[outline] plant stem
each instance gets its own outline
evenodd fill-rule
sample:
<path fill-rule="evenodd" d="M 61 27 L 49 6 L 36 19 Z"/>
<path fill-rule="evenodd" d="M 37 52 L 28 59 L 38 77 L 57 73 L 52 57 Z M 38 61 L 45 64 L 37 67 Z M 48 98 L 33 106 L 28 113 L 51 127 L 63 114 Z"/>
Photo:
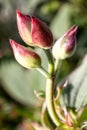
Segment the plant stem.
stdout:
<path fill-rule="evenodd" d="M 58 83 L 58 79 L 59 75 L 61 69 L 60 69 L 62 64 L 62 60 L 58 59 L 55 63 L 55 81 L 54 86 L 56 87 Z M 54 89 L 55 89 L 55 88 L 54 87 Z"/>
<path fill-rule="evenodd" d="M 62 123 L 61 124 L 60 120 L 57 115 L 55 111 L 54 101 L 53 92 L 53 79 L 52 78 L 48 78 L 47 80 L 46 89 L 46 103 L 48 112 L 52 120 L 55 124 L 56 126 L 60 126 Z"/>
<path fill-rule="evenodd" d="M 59 64 L 60 59 L 56 64 L 56 68 L 54 65 L 54 62 L 52 54 L 50 51 L 51 50 L 44 50 L 47 56 L 48 60 L 48 73 L 52 76 L 47 78 L 46 91 L 46 103 L 48 112 L 52 120 L 55 124 L 57 126 L 59 126 L 63 124 L 65 121 L 64 117 L 63 117 L 60 112 L 59 110 L 56 114 L 54 99 L 54 84 L 55 78 Z M 63 123 L 61 122 L 62 120 L 63 122 Z M 55 71 L 54 69 L 55 67 Z"/>
<path fill-rule="evenodd" d="M 52 53 L 51 54 L 50 50 L 44 50 L 44 52 L 45 52 L 49 62 L 48 67 L 49 74 L 42 66 L 38 68 L 36 68 L 39 72 L 47 78 L 51 77 L 54 73 L 54 63 Z"/>
<path fill-rule="evenodd" d="M 48 66 L 48 70 L 51 76 L 52 75 L 54 74 L 54 62 L 52 54 L 50 50 L 44 50 L 48 59 L 48 63 L 49 61 Z"/>
<path fill-rule="evenodd" d="M 51 75 L 41 66 L 40 68 L 36 68 L 39 72 L 47 78 L 51 77 Z"/>
<path fill-rule="evenodd" d="M 62 60 L 58 59 L 55 61 L 55 72 L 56 74 L 59 69 L 59 66 L 61 61 Z"/>
<path fill-rule="evenodd" d="M 46 89 L 46 103 L 48 112 L 52 120 L 55 124 L 56 126 L 60 126 L 62 124 L 55 110 L 54 101 L 54 90 L 53 92 L 54 86 L 54 62 L 52 54 L 50 51 L 51 50 L 45 50 L 46 56 L 47 54 L 48 62 L 48 73 L 52 76 L 49 78 L 47 78 Z"/>

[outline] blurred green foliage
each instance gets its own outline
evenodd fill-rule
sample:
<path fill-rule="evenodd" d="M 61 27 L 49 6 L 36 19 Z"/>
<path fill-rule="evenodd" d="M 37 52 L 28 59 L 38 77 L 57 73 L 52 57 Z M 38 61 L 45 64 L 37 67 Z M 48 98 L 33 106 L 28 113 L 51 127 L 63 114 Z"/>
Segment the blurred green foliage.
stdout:
<path fill-rule="evenodd" d="M 87 1 L 85 0 L 31 0 L 16 0 L 18 1 L 12 0 L 3 0 L 1 1 L 0 2 L 0 112 L 0 130 L 20 130 L 20 125 L 23 130 L 27 130 L 31 128 L 28 126 L 27 129 L 24 127 L 24 123 L 26 127 L 27 125 L 27 124 L 25 120 L 29 120 L 28 122 L 32 121 L 36 121 L 40 122 L 40 112 L 41 102 L 37 102 L 39 101 L 35 99 L 35 97 L 33 93 L 34 90 L 44 90 L 45 88 L 45 79 L 38 73 L 39 72 L 26 70 L 13 60 L 13 55 L 10 48 L 8 41 L 9 37 L 14 39 L 20 43 L 24 44 L 19 35 L 17 30 L 16 23 L 16 15 L 15 10 L 19 8 L 22 12 L 27 14 L 34 15 L 43 20 L 48 24 L 52 31 L 54 36 L 54 40 L 56 40 L 65 33 L 70 26 L 74 24 L 78 25 L 79 26 L 79 30 L 77 36 L 77 50 L 75 54 L 71 59 L 67 59 L 67 60 L 63 62 L 61 73 L 59 77 L 59 81 L 60 81 L 75 68 L 79 65 L 87 51 Z M 47 60 L 44 54 L 41 50 L 38 50 L 38 51 L 42 57 L 43 61 L 43 65 L 46 69 L 47 67 Z"/>

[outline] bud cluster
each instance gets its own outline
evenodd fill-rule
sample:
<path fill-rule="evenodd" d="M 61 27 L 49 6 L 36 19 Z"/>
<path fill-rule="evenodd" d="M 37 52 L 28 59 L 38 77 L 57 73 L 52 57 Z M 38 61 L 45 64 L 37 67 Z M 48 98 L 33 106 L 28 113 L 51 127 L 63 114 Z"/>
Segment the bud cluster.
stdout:
<path fill-rule="evenodd" d="M 30 46 L 39 47 L 45 49 L 50 49 L 52 46 L 52 53 L 55 59 L 64 59 L 68 57 L 72 56 L 76 48 L 76 35 L 78 27 L 76 26 L 72 26 L 60 39 L 56 41 L 54 45 L 53 44 L 53 36 L 51 31 L 45 23 L 37 18 L 33 16 L 30 16 L 22 14 L 19 10 L 16 11 L 17 15 L 17 25 L 19 33 L 23 41 Z M 40 57 L 37 53 L 30 49 L 28 49 L 17 43 L 13 40 L 10 40 L 11 45 L 13 49 L 14 54 L 17 61 L 23 66 L 27 68 L 33 68 L 40 67 L 41 61 Z"/>
<path fill-rule="evenodd" d="M 45 23 L 37 18 L 33 16 L 30 16 L 22 14 L 19 10 L 16 11 L 17 15 L 17 25 L 19 33 L 23 41 L 30 46 L 39 47 L 44 49 L 48 49 L 52 47 L 53 43 L 53 37 L 52 33 L 46 24 L 47 23 Z M 17 43 L 13 40 L 10 40 L 10 43 L 12 47 L 16 60 L 23 66 L 27 68 L 33 68 L 40 67 L 41 63 L 41 61 L 40 57 L 37 53 L 30 49 L 28 49 Z"/>
<path fill-rule="evenodd" d="M 17 15 L 17 25 L 19 33 L 22 39 L 26 44 L 30 46 L 30 47 L 26 47 L 23 46 L 11 39 L 9 41 L 13 50 L 13 51 L 15 58 L 18 62 L 20 64 L 24 67 L 29 69 L 34 68 L 35 68 L 44 75 L 47 79 L 46 89 L 46 93 L 40 92 L 35 92 L 35 95 L 39 98 L 44 100 L 45 97 L 46 99 L 46 109 L 44 109 L 44 114 L 47 109 L 48 111 L 48 112 L 54 124 L 57 126 L 65 125 L 64 127 L 70 128 L 70 130 L 73 126 L 73 120 L 71 120 L 71 117 L 69 112 L 68 112 L 66 108 L 65 111 L 62 111 L 61 107 L 62 106 L 58 106 L 57 112 L 55 109 L 57 108 L 56 105 L 56 101 L 54 97 L 54 91 L 53 87 L 57 86 L 56 85 L 56 81 L 58 74 L 57 72 L 59 72 L 58 68 L 59 66 L 59 61 L 71 57 L 74 53 L 76 49 L 76 35 L 78 27 L 77 26 L 73 26 L 60 38 L 54 43 L 53 42 L 53 36 L 51 31 L 48 26 L 44 22 L 33 16 L 30 16 L 22 14 L 19 10 L 16 11 Z M 48 60 L 48 71 L 44 69 L 41 65 L 41 57 L 36 53 L 34 49 L 31 49 L 31 47 L 37 47 L 38 47 L 45 50 Z M 60 105 L 59 100 L 59 99 L 61 92 L 60 87 L 58 90 L 58 95 L 56 99 L 58 99 L 58 105 Z M 67 83 L 62 86 L 64 89 L 64 85 L 67 86 Z M 52 47 L 52 51 L 53 52 L 49 51 Z M 44 119 L 44 115 L 43 113 L 43 117 Z M 54 60 L 55 58 L 55 62 Z"/>

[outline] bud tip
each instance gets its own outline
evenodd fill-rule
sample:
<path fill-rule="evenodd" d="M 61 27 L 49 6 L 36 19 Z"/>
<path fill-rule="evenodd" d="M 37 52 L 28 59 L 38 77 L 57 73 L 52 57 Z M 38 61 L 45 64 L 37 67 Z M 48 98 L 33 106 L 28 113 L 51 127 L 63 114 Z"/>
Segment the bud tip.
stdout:
<path fill-rule="evenodd" d="M 15 41 L 11 39 L 9 39 L 9 42 L 13 49 L 14 46 L 17 47 L 17 45 Z"/>
<path fill-rule="evenodd" d="M 17 8 L 16 13 L 20 15 L 21 14 L 20 9 L 19 11 Z"/>

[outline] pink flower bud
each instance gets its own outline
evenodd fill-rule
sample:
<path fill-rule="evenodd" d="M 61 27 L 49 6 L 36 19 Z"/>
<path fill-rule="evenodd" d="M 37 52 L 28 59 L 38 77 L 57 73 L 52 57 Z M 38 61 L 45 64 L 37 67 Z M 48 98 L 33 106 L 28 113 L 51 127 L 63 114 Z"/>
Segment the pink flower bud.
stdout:
<path fill-rule="evenodd" d="M 59 59 L 64 59 L 72 56 L 76 49 L 76 35 L 78 27 L 77 26 L 73 26 L 58 40 L 57 40 L 52 49 L 52 52 L 54 56 L 54 58 Z"/>
<path fill-rule="evenodd" d="M 36 68 L 41 66 L 41 60 L 40 56 L 36 53 L 30 48 L 25 47 L 17 43 L 13 40 L 10 39 L 9 41 L 13 50 L 13 51 L 15 58 L 18 62 L 19 63 L 24 67 L 27 68 Z"/>
<path fill-rule="evenodd" d="M 53 44 L 53 36 L 50 30 L 46 24 L 44 22 L 33 16 L 30 16 L 22 14 L 19 10 L 15 11 L 17 12 L 17 24 L 19 32 L 19 33 L 21 37 L 25 43 L 31 46 L 35 46 L 40 47 L 46 49 L 51 48 Z"/>

